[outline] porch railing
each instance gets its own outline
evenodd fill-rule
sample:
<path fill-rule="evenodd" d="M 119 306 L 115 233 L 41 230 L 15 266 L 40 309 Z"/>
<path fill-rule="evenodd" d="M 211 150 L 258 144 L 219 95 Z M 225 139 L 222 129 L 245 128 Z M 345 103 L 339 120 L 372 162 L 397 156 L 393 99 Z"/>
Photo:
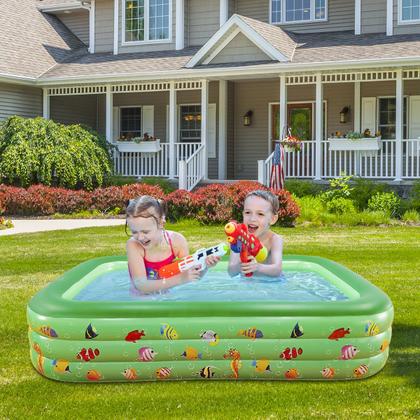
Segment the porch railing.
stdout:
<path fill-rule="evenodd" d="M 203 179 L 204 175 L 202 162 L 204 157 L 205 151 L 204 145 L 200 145 L 200 146 L 187 160 L 183 160 L 179 162 L 179 189 L 182 189 L 190 191 Z"/>
<path fill-rule="evenodd" d="M 161 151 L 154 153 L 128 152 L 124 152 L 114 151 L 114 171 L 123 176 L 134 176 L 136 177 L 149 176 L 170 177 L 169 169 L 170 157 L 170 147 L 169 143 L 161 143 Z M 201 145 L 200 143 L 175 143 L 175 163 L 186 159 L 193 155 Z M 178 165 L 175 164 L 175 176 L 178 177 Z"/>
<path fill-rule="evenodd" d="M 332 178 L 341 176 L 342 174 L 359 176 L 364 178 L 379 179 L 395 179 L 397 175 L 396 144 L 396 139 L 382 139 L 381 148 L 377 152 L 343 151 L 330 150 L 329 141 L 323 140 L 321 144 L 322 149 L 321 178 Z M 316 142 L 312 140 L 302 142 L 302 150 L 298 152 L 285 152 L 284 169 L 286 178 L 315 178 L 315 170 Z M 403 139 L 402 144 L 401 177 L 405 179 L 411 179 L 420 178 L 420 139 Z M 258 180 L 264 184 L 268 185 L 271 172 L 273 153 L 265 161 L 258 161 Z"/>

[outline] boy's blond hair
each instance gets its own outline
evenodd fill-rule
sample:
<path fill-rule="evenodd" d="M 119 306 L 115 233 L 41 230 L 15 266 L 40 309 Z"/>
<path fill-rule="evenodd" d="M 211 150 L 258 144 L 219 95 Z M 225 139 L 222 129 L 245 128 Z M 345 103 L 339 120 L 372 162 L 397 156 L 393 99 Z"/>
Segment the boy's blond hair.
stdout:
<path fill-rule="evenodd" d="M 270 191 L 262 190 L 254 190 L 256 191 L 252 191 L 247 194 L 244 201 L 248 198 L 254 196 L 261 198 L 269 202 L 271 205 L 272 210 L 273 214 L 277 214 L 279 210 L 279 201 L 277 196 Z"/>

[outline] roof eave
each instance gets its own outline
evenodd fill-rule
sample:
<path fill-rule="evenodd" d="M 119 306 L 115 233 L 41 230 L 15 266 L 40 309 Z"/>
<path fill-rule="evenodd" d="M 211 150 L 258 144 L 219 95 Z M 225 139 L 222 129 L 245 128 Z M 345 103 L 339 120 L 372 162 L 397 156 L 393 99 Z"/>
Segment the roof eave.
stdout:
<path fill-rule="evenodd" d="M 24 85 L 28 85 L 35 86 L 36 84 L 37 79 L 33 77 L 24 76 L 20 76 L 6 73 L 0 73 L 0 83 L 4 83 Z"/>

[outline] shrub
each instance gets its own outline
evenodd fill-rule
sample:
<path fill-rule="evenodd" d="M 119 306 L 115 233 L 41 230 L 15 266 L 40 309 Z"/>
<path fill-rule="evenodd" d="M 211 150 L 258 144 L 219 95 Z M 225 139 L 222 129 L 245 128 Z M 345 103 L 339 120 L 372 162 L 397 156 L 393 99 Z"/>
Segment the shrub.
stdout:
<path fill-rule="evenodd" d="M 359 213 L 360 224 L 363 225 L 370 226 L 385 225 L 390 224 L 390 215 L 382 211 L 373 211 L 365 210 Z"/>
<path fill-rule="evenodd" d="M 311 181 L 301 180 L 286 180 L 285 185 L 285 189 L 295 196 L 298 197 L 311 196 L 315 196 L 321 194 L 325 190 L 324 186 Z"/>
<path fill-rule="evenodd" d="M 13 228 L 14 226 L 11 220 L 5 219 L 4 217 L 0 216 L 0 230 L 4 230 L 9 228 Z"/>
<path fill-rule="evenodd" d="M 409 194 L 408 199 L 402 201 L 401 209 L 402 213 L 408 210 L 415 210 L 420 213 L 420 180 L 415 180 Z"/>
<path fill-rule="evenodd" d="M 178 221 L 184 218 L 194 217 L 196 212 L 195 209 L 195 205 L 192 193 L 185 190 L 176 190 L 166 196 L 165 201 L 167 205 L 168 209 L 168 218 L 172 221 Z"/>
<path fill-rule="evenodd" d="M 10 184 L 24 187 L 34 184 L 52 185 L 70 188 L 85 188 L 90 190 L 97 186 L 102 185 L 104 176 L 111 173 L 110 157 L 108 152 L 99 136 L 77 125 L 66 126 L 38 117 L 31 120 L 16 116 L 12 116 L 0 125 L 0 181 L 6 182 Z"/>
<path fill-rule="evenodd" d="M 144 184 L 149 185 L 158 186 L 162 189 L 165 194 L 168 194 L 176 190 L 175 186 L 171 183 L 168 179 L 159 177 L 142 177 L 141 179 L 141 183 Z"/>
<path fill-rule="evenodd" d="M 327 202 L 326 205 L 327 209 L 330 213 L 339 214 L 352 214 L 356 213 L 356 208 L 355 210 L 354 204 L 352 200 L 340 197 L 336 198 L 334 198 Z"/>
<path fill-rule="evenodd" d="M 420 213 L 415 210 L 409 210 L 405 212 L 402 217 L 402 220 L 407 223 L 411 223 L 415 224 L 420 223 Z"/>
<path fill-rule="evenodd" d="M 356 178 L 354 186 L 350 194 L 350 197 L 354 202 L 359 210 L 367 209 L 369 199 L 377 193 L 389 192 L 390 188 L 387 184 L 374 182 L 373 181 L 361 178 Z"/>
<path fill-rule="evenodd" d="M 333 199 L 338 198 L 343 198 L 347 199 L 350 198 L 352 190 L 349 185 L 352 178 L 352 176 L 343 176 L 338 178 L 329 180 L 329 189 L 321 194 L 321 198 L 325 204 L 326 203 Z"/>
<path fill-rule="evenodd" d="M 400 207 L 400 198 L 393 192 L 388 193 L 377 193 L 370 198 L 368 202 L 368 209 L 371 211 L 381 211 L 387 214 L 391 217 L 395 216 L 398 212 Z"/>
<path fill-rule="evenodd" d="M 5 200 L 6 202 L 6 197 L 4 193 L 2 192 L 0 192 L 0 217 L 6 210 L 6 205 Z"/>

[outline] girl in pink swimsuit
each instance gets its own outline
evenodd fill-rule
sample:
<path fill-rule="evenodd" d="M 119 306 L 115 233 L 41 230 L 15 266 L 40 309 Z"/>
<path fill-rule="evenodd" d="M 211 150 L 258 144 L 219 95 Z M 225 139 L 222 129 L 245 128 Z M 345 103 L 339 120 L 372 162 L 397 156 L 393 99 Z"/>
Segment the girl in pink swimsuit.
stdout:
<path fill-rule="evenodd" d="M 196 267 L 168 279 L 158 279 L 158 269 L 170 263 L 176 258 L 182 258 L 189 255 L 187 240 L 179 233 L 164 230 L 165 216 L 165 203 L 150 196 L 142 196 L 129 202 L 126 210 L 127 220 L 126 225 L 131 231 L 131 237 L 127 242 L 127 249 L 128 267 L 132 284 L 131 291 L 136 294 L 158 292 L 188 282 L 196 280 L 201 276 Z"/>

